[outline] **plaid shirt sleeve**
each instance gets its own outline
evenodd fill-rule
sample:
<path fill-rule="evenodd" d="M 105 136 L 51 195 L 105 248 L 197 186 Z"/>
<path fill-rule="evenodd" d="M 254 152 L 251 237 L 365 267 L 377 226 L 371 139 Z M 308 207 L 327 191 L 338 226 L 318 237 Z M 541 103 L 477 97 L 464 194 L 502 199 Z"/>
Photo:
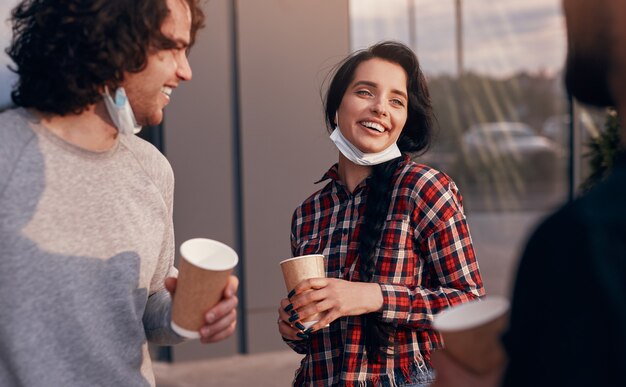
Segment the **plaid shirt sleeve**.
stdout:
<path fill-rule="evenodd" d="M 422 270 L 422 281 L 420 286 L 409 287 L 401 284 L 381 284 L 384 301 L 381 319 L 389 323 L 406 325 L 416 328 L 430 328 L 434 315 L 447 307 L 472 300 L 484 295 L 484 290 L 469 231 L 463 212 L 461 198 L 455 185 L 445 174 L 440 174 L 435 183 L 420 195 L 424 206 L 417 205 L 413 215 L 414 225 L 414 248 L 423 261 Z"/>
<path fill-rule="evenodd" d="M 290 340 L 283 337 L 283 341 L 293 350 L 297 353 L 300 354 L 304 354 L 308 353 L 309 343 L 308 341 L 302 340 Z"/>
<path fill-rule="evenodd" d="M 309 345 L 309 340 L 290 340 L 282 337 L 283 341 L 294 351 L 299 354 L 304 354 L 308 353 Z M 292 254 L 295 254 L 295 244 L 296 238 L 294 234 L 294 226 L 297 222 L 298 216 L 298 210 L 296 210 L 293 215 L 292 220 L 292 231 L 290 237 L 291 240 Z"/>

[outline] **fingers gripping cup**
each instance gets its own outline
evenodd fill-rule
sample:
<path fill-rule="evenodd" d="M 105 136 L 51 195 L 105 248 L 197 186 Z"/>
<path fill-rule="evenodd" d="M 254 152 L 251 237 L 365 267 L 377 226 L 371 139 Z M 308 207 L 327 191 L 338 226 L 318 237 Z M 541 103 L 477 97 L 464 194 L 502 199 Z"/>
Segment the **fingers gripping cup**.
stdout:
<path fill-rule="evenodd" d="M 325 272 L 324 255 L 305 255 L 283 260 L 280 263 L 288 293 L 292 290 L 303 280 L 313 278 L 322 278 L 326 277 Z M 301 321 L 306 330 L 320 319 L 318 314 L 308 317 L 307 321 Z"/>
<path fill-rule="evenodd" d="M 199 338 L 199 330 L 205 323 L 204 313 L 218 303 L 222 297 L 225 286 L 232 271 L 238 262 L 237 253 L 230 247 L 220 242 L 203 238 L 196 238 L 185 241 L 180 247 L 181 259 L 176 289 L 173 297 L 171 326 L 174 331 L 183 337 L 192 338 Z"/>
<path fill-rule="evenodd" d="M 506 327 L 508 318 L 509 302 L 503 297 L 489 296 L 482 300 L 478 300 L 448 308 L 434 317 L 433 327 L 442 334 L 445 349 L 450 356 L 467 369 L 477 375 L 485 374 L 505 364 L 506 355 L 500 341 L 500 336 Z"/>

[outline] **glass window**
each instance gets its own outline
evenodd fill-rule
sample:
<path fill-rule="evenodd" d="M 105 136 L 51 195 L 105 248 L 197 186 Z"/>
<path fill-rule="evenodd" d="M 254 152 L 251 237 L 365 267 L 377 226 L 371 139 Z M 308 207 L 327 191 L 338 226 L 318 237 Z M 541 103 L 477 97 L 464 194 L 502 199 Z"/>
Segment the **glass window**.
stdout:
<path fill-rule="evenodd" d="M 350 0 L 352 44 L 355 50 L 385 39 L 400 40 L 415 49 L 428 80 L 437 122 L 438 135 L 432 149 L 418 160 L 449 174 L 461 189 L 465 207 L 488 293 L 508 294 L 517 259 L 529 232 L 544 215 L 567 200 L 568 189 L 569 121 L 567 96 L 562 83 L 562 71 L 566 51 L 565 28 L 559 0 L 409 0 L 386 2 L 371 0 Z"/>
<path fill-rule="evenodd" d="M 354 50 L 364 48 L 378 41 L 391 39 L 399 40 L 409 44 L 409 19 L 406 13 L 407 0 L 350 0 L 349 7 L 350 18 L 351 20 L 350 27 L 351 45 Z"/>

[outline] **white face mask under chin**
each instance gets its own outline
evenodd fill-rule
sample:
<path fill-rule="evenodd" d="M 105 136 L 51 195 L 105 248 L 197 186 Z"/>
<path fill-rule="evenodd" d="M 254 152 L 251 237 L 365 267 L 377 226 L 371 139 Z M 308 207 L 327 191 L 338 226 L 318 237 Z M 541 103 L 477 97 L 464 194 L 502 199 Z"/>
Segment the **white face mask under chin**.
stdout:
<path fill-rule="evenodd" d="M 341 132 L 338 125 L 336 126 L 329 139 L 331 139 L 342 154 L 349 160 L 358 165 L 369 166 L 377 165 L 383 163 L 401 156 L 400 150 L 395 142 L 387 148 L 380 152 L 374 153 L 364 153 L 346 139 Z"/>
<path fill-rule="evenodd" d="M 102 94 L 105 105 L 110 117 L 120 134 L 137 134 L 142 128 L 136 121 L 131 107 L 123 87 L 116 89 L 114 99 L 110 94 L 107 86 Z"/>

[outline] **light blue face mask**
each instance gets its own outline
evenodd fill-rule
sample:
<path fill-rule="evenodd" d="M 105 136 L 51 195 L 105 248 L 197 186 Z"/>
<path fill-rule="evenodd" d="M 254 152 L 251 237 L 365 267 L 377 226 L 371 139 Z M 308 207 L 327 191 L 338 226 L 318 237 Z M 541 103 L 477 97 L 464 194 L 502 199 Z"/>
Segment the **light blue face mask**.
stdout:
<path fill-rule="evenodd" d="M 338 123 L 330 136 L 331 139 L 342 154 L 349 160 L 358 165 L 370 166 L 377 165 L 401 156 L 400 150 L 395 142 L 387 148 L 380 152 L 374 153 L 364 153 L 346 139 L 341 132 Z"/>
<path fill-rule="evenodd" d="M 124 88 L 120 87 L 116 89 L 114 99 L 110 94 L 107 86 L 102 94 L 105 105 L 110 117 L 120 134 L 136 134 L 143 128 L 137 124 L 136 120 L 126 94 Z"/>

